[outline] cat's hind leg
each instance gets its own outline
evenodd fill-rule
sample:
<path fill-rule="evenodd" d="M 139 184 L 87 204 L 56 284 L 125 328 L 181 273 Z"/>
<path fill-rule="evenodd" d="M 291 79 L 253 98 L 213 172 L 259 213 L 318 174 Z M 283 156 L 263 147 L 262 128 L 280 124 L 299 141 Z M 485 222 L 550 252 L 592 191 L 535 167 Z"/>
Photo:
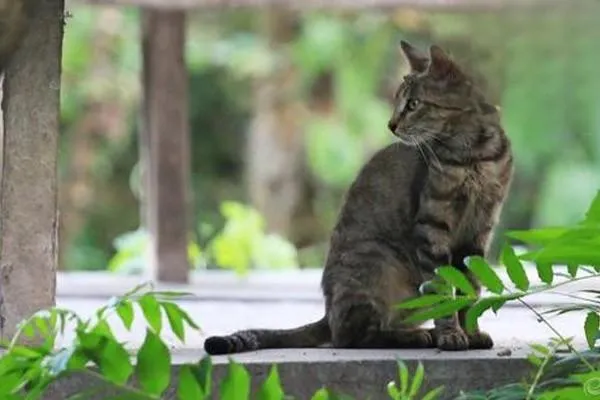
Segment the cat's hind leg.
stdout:
<path fill-rule="evenodd" d="M 418 295 L 417 285 L 409 270 L 403 262 L 397 258 L 396 254 L 380 246 L 366 248 L 358 248 L 346 257 L 344 265 L 337 271 L 344 271 L 331 279 L 328 315 L 333 347 L 344 348 L 430 348 L 435 346 L 429 330 L 409 325 L 403 324 L 399 314 L 393 307 L 404 300 Z"/>
<path fill-rule="evenodd" d="M 393 349 L 420 348 L 435 348 L 431 333 L 427 330 L 419 328 L 400 328 L 386 327 L 382 320 L 382 315 L 378 312 L 377 308 L 365 303 L 356 302 L 351 304 L 347 303 L 337 307 L 332 308 L 330 316 L 330 325 L 332 329 L 332 346 L 336 348 L 388 348 Z"/>

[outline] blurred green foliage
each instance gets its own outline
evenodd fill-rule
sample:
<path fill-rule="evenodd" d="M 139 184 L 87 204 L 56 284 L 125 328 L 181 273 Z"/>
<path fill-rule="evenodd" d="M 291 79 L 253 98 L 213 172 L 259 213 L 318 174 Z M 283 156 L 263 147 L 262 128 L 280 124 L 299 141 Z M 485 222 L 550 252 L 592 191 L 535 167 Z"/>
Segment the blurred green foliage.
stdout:
<path fill-rule="evenodd" d="M 224 228 L 209 242 L 209 250 L 217 265 L 227 268 L 231 268 L 240 274 L 245 274 L 251 268 L 272 268 L 277 269 L 298 267 L 297 250 L 293 245 L 279 235 L 265 233 L 264 228 L 264 219 L 256 210 L 242 204 L 234 202 L 224 202 L 221 206 L 221 212 L 226 221 Z"/>
<path fill-rule="evenodd" d="M 446 47 L 479 78 L 492 99 L 501 106 L 504 124 L 515 150 L 516 174 L 511 195 L 504 209 L 499 237 L 503 230 L 567 224 L 577 222 L 600 184 L 600 119 L 597 112 L 600 101 L 600 78 L 596 71 L 600 55 L 594 48 L 600 37 L 600 27 L 594 17 L 600 10 L 600 3 L 585 1 L 537 10 L 506 10 L 495 12 L 439 12 L 407 10 L 356 13 L 310 12 L 298 14 L 298 29 L 294 40 L 274 48 L 261 33 L 261 13 L 244 11 L 190 13 L 186 58 L 190 69 L 190 109 L 192 144 L 194 207 L 198 227 L 209 226 L 225 235 L 216 241 L 199 228 L 196 232 L 199 248 L 226 248 L 222 240 L 241 240 L 239 253 L 215 256 L 217 264 L 240 271 L 264 263 L 265 252 L 273 254 L 272 266 L 292 264 L 293 255 L 286 242 L 261 233 L 264 243 L 251 256 L 243 232 L 258 232 L 262 228 L 248 208 L 231 212 L 229 200 L 243 205 L 248 202 L 242 183 L 244 170 L 242 151 L 252 107 L 252 85 L 270 74 L 283 60 L 291 60 L 298 69 L 297 95 L 310 104 L 315 88 L 326 81 L 332 107 L 325 111 L 313 110 L 302 122 L 305 133 L 306 159 L 317 188 L 316 207 L 325 226 L 332 227 L 343 192 L 372 152 L 393 140 L 385 128 L 389 112 L 388 96 L 405 69 L 396 46 L 401 37 L 423 47 L 435 41 Z M 104 268 L 113 253 L 112 240 L 118 233 L 136 231 L 137 211 L 128 178 L 137 158 L 136 139 L 140 68 L 139 15 L 133 9 L 123 9 L 122 32 L 99 50 L 89 45 L 94 36 L 94 19 L 97 8 L 72 6 L 73 16 L 66 27 L 62 113 L 65 134 L 61 138 L 61 167 L 77 149 L 71 148 L 77 122 L 86 114 L 89 104 L 118 100 L 128 108 L 129 136 L 117 140 L 104 140 L 94 153 L 97 187 L 115 194 L 108 206 L 94 203 L 80 232 L 71 242 L 65 263 L 71 268 Z M 96 51 L 105 51 L 116 75 L 104 76 L 92 63 Z M 228 221 L 224 209 L 238 216 Z"/>
<path fill-rule="evenodd" d="M 336 18 L 326 15 L 314 14 L 303 19 L 303 29 L 296 42 L 291 44 L 294 61 L 300 66 L 304 86 L 309 86 L 324 73 L 333 75 L 333 99 L 337 112 L 325 116 L 316 115 L 306 122 L 306 148 L 310 167 L 319 180 L 325 184 L 344 189 L 352 182 L 368 156 L 392 140 L 392 136 L 386 132 L 384 123 L 389 117 L 390 107 L 379 95 L 382 81 L 386 71 L 390 46 L 393 41 L 394 30 L 388 19 L 379 14 L 367 14 L 350 19 Z"/>
<path fill-rule="evenodd" d="M 203 251 L 196 241 L 190 240 L 188 244 L 188 259 L 193 269 L 206 268 L 210 265 L 216 265 L 220 267 L 234 270 L 239 275 L 246 275 L 251 268 L 290 269 L 298 267 L 298 257 L 296 248 L 288 241 L 279 235 L 265 233 L 264 228 L 264 219 L 255 209 L 236 202 L 226 201 L 221 204 L 221 213 L 225 220 L 225 224 L 222 230 L 212 237 Z M 114 272 L 134 274 L 143 272 L 148 264 L 150 237 L 145 229 L 140 229 L 120 235 L 113 241 L 116 252 L 108 264 L 108 269 Z M 214 229 L 205 223 L 200 231 L 208 235 Z"/>
<path fill-rule="evenodd" d="M 133 231 L 124 233 L 115 238 L 113 244 L 116 252 L 112 258 L 108 261 L 108 270 L 114 272 L 130 274 L 137 274 L 143 272 L 147 267 L 150 248 L 150 237 L 147 231 L 142 228 Z M 188 244 L 188 259 L 191 267 L 195 269 L 205 267 L 205 262 L 204 255 L 198 244 L 191 240 Z"/>

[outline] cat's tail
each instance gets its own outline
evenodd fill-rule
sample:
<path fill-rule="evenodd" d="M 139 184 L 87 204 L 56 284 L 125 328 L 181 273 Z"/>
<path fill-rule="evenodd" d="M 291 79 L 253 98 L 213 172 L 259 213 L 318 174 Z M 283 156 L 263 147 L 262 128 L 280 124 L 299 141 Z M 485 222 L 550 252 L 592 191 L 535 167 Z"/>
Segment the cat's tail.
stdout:
<path fill-rule="evenodd" d="M 249 330 L 239 331 L 227 336 L 215 336 L 207 338 L 204 344 L 204 348 L 207 353 L 211 355 L 218 355 L 272 348 L 308 348 L 317 347 L 331 340 L 331 333 L 327 317 L 323 317 L 322 319 L 316 322 L 292 329 L 278 330 Z"/>

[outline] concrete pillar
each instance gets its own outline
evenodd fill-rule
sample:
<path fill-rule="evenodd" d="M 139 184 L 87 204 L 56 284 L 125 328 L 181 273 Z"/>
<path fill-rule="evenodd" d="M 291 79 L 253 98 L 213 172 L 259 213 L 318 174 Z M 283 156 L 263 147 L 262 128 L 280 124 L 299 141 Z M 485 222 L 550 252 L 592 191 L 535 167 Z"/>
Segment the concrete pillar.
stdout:
<path fill-rule="evenodd" d="M 187 256 L 190 194 L 189 186 L 190 174 L 188 101 L 188 76 L 184 57 L 185 37 L 185 12 L 178 11 L 143 10 L 143 81 L 144 97 L 143 126 L 140 132 L 140 153 L 144 184 L 144 205 L 145 215 L 143 219 L 152 239 L 152 258 L 150 267 L 156 279 L 163 282 L 187 283 L 190 267 Z"/>

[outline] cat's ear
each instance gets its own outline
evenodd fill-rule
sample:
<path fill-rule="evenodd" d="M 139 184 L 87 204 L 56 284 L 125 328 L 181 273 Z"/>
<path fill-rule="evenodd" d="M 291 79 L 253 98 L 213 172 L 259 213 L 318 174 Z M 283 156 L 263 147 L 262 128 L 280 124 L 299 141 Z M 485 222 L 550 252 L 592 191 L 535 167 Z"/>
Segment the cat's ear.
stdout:
<path fill-rule="evenodd" d="M 407 42 L 401 39 L 400 43 L 400 47 L 404 56 L 410 67 L 413 72 L 423 73 L 427 68 L 429 63 L 429 59 L 426 54 L 417 49 Z"/>
<path fill-rule="evenodd" d="M 436 45 L 432 45 L 430 48 L 430 57 L 431 61 L 428 70 L 428 75 L 435 79 L 450 81 L 459 81 L 464 79 L 464 75 L 460 69 L 440 47 Z"/>

